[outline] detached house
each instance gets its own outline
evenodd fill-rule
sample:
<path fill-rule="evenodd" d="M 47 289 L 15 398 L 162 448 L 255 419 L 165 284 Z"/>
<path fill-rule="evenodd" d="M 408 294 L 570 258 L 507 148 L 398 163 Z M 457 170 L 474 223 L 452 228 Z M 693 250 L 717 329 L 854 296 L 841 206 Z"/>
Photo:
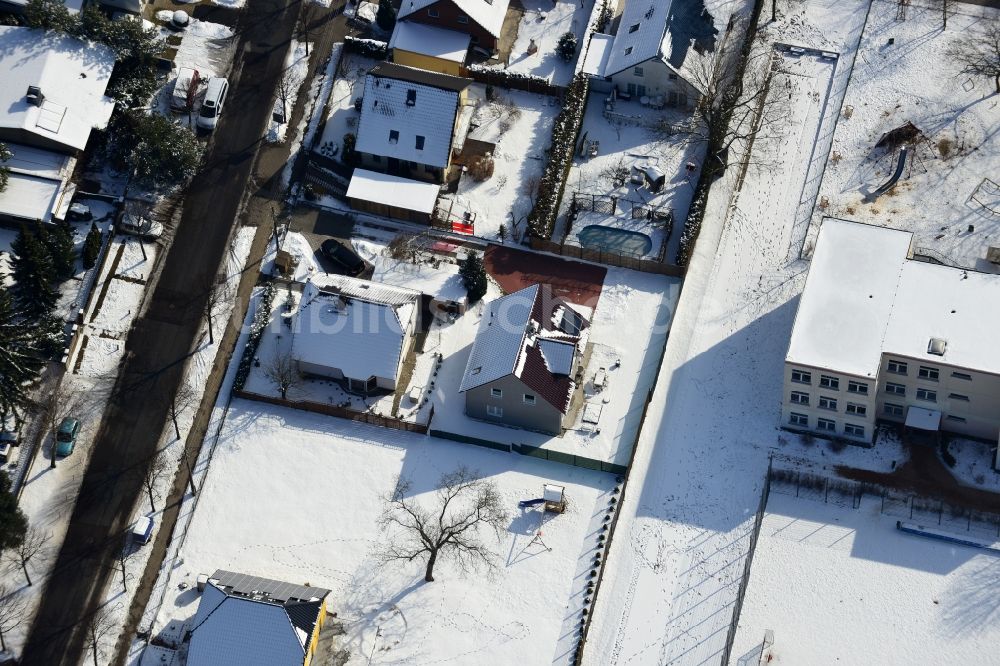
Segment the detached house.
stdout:
<path fill-rule="evenodd" d="M 399 21 L 418 23 L 468 34 L 471 38 L 471 44 L 491 53 L 496 52 L 499 46 L 499 40 L 510 0 L 402 0 L 398 15 Z"/>
<path fill-rule="evenodd" d="M 326 617 L 326 599 L 330 590 L 292 584 L 218 569 L 207 581 L 195 616 L 190 625 L 190 644 L 186 664 L 193 666 L 309 666 L 316 651 L 320 633 Z"/>
<path fill-rule="evenodd" d="M 589 322 L 562 299 L 554 296 L 547 285 L 534 285 L 491 302 L 483 315 L 460 387 L 466 398 L 466 413 L 469 417 L 559 435 L 568 422 L 573 395 L 579 378 Z"/>
<path fill-rule="evenodd" d="M 412 347 L 421 305 L 421 292 L 343 276 L 327 275 L 309 282 L 305 285 L 293 330 L 292 357 L 303 375 L 329 378 L 342 382 L 347 390 L 358 393 L 394 390 L 404 361 Z"/>
<path fill-rule="evenodd" d="M 87 146 L 92 130 L 106 128 L 114 108 L 114 102 L 104 94 L 115 63 L 113 52 L 104 45 L 86 43 L 78 39 L 23 27 L 0 26 L 0 110 L 0 141 L 6 144 L 14 157 L 5 164 L 10 170 L 8 186 L 0 195 L 0 217 L 9 221 L 48 221 L 64 218 L 75 188 L 69 181 L 76 163 L 76 156 Z"/>
<path fill-rule="evenodd" d="M 695 105 L 700 96 L 699 89 L 685 77 L 685 62 L 692 55 L 693 43 L 713 40 L 715 31 L 709 19 L 706 27 L 699 16 L 689 16 L 689 7 L 683 3 L 674 3 L 669 0 L 625 0 L 625 5 L 618 21 L 615 35 L 593 33 L 585 55 L 583 71 L 592 78 L 591 88 L 603 92 L 614 92 L 623 97 L 646 98 L 648 103 L 655 106 L 690 107 Z"/>
<path fill-rule="evenodd" d="M 442 183 L 452 176 L 452 156 L 462 151 L 474 107 L 466 104 L 466 89 L 471 84 L 470 80 L 389 63 L 381 63 L 373 68 L 366 77 L 356 144 L 362 168 L 420 180 Z"/>

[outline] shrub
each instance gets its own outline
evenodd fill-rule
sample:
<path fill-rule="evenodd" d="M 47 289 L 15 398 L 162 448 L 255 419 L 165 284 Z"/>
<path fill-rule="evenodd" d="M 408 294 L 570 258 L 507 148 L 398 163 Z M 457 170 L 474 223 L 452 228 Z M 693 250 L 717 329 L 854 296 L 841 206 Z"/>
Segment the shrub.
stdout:
<path fill-rule="evenodd" d="M 7 186 L 9 177 L 10 169 L 3 164 L 13 156 L 4 143 L 0 142 L 0 192 L 3 192 Z"/>
<path fill-rule="evenodd" d="M 343 163 L 350 166 L 355 165 L 357 160 L 356 145 L 356 136 L 352 133 L 348 133 L 344 135 L 342 142 L 342 151 L 341 158 Z"/>
<path fill-rule="evenodd" d="M 494 160 L 485 156 L 477 156 L 468 164 L 468 174 L 475 180 L 479 182 L 485 181 L 492 177 L 494 170 Z"/>
<path fill-rule="evenodd" d="M 557 53 L 565 62 L 571 62 L 574 58 L 576 54 L 577 38 L 573 32 L 568 31 L 560 37 L 557 47 Z"/>
<path fill-rule="evenodd" d="M 386 60 L 388 53 L 388 43 L 377 40 L 356 38 L 349 36 L 345 36 L 344 41 L 344 50 L 350 53 L 354 53 L 359 55 L 377 60 Z"/>
<path fill-rule="evenodd" d="M 99 255 L 102 243 L 102 235 L 96 223 L 92 223 L 91 229 L 88 233 L 84 242 L 82 253 L 82 261 L 84 268 L 89 269 L 95 266 Z"/>
<path fill-rule="evenodd" d="M 601 0 L 600 10 L 594 24 L 593 29 L 596 32 L 603 33 L 614 16 L 614 11 L 609 1 L 610 0 Z"/>
<path fill-rule="evenodd" d="M 939 140 L 937 146 L 939 153 L 944 160 L 951 156 L 954 147 L 954 143 L 952 139 L 948 137 L 946 137 Z"/>
<path fill-rule="evenodd" d="M 379 0 L 378 8 L 376 16 L 376 22 L 380 28 L 388 32 L 393 30 L 396 22 L 396 12 L 392 4 L 391 0 Z"/>

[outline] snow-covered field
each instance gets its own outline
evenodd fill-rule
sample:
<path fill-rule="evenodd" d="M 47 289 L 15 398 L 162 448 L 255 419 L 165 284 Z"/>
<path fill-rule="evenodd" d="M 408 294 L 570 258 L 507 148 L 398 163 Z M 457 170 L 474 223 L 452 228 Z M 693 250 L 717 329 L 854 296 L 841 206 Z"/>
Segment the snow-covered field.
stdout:
<path fill-rule="evenodd" d="M 669 262 L 675 256 L 681 229 L 691 201 L 703 158 L 704 146 L 681 133 L 670 136 L 657 132 L 649 125 L 660 119 L 680 124 L 690 117 L 674 110 L 655 111 L 636 102 L 617 101 L 612 118 L 605 116 L 605 95 L 592 92 L 589 97 L 580 136 L 582 140 L 598 142 L 598 154 L 593 157 L 576 157 L 567 182 L 564 204 L 568 204 L 573 192 L 590 195 L 611 196 L 653 209 L 668 209 L 673 211 L 675 231 L 668 240 L 665 256 Z M 600 214 L 588 213 L 586 221 L 579 221 L 569 232 L 568 241 L 577 243 L 576 234 L 586 224 L 598 224 L 641 231 L 653 239 L 652 256 L 658 254 L 664 236 L 663 229 L 653 228 L 648 220 L 631 220 L 631 205 L 623 202 L 615 215 L 596 220 L 592 218 Z M 647 165 L 659 169 L 666 177 L 666 183 L 660 191 L 655 193 L 626 181 L 624 185 L 615 188 L 609 172 L 616 167 L 632 168 Z M 554 238 L 561 238 L 567 231 L 565 218 L 560 217 Z M 695 164 L 695 170 L 689 173 L 685 167 L 688 162 Z"/>
<path fill-rule="evenodd" d="M 773 167 L 749 170 L 737 203 L 730 211 L 729 193 L 735 185 L 735 168 L 717 182 L 709 199 L 705 223 L 685 280 L 685 287 L 636 456 L 589 637 L 586 661 L 592 664 L 714 663 L 724 646 L 748 544 L 752 517 L 758 502 L 769 450 L 788 436 L 778 430 L 783 360 L 807 265 L 786 260 L 796 207 L 808 175 L 822 97 L 812 94 L 818 85 L 813 72 L 779 72 L 771 94 L 791 95 L 786 126 L 771 139 L 758 140 L 754 147 Z M 864 20 L 863 2 L 826 2 L 793 5 L 795 21 L 824 36 L 823 48 L 836 48 L 840 56 L 831 89 L 842 92 Z M 822 460 L 828 455 L 825 447 L 796 445 L 798 454 Z M 829 104 L 840 106 L 834 93 Z"/>
<path fill-rule="evenodd" d="M 979 34 L 990 24 L 1000 20 L 1000 10 L 960 2 L 949 6 L 948 30 L 942 30 L 941 6 L 916 3 L 906 9 L 906 21 L 896 21 L 898 2 L 874 0 L 832 147 L 835 152 L 827 166 L 820 193 L 828 201 L 827 209 L 814 212 L 810 239 L 815 238 L 816 226 L 823 214 L 913 231 L 916 245 L 934 250 L 961 266 L 994 272 L 998 269 L 985 261 L 986 247 L 1000 245 L 1000 199 L 981 190 L 977 198 L 989 202 L 993 212 L 970 199 L 987 176 L 996 181 L 1000 168 L 1000 142 L 996 129 L 1000 124 L 1000 104 L 991 79 L 961 74 L 947 50 L 961 39 Z M 888 179 L 896 164 L 897 152 L 874 148 L 883 134 L 910 121 L 923 133 L 895 188 L 872 203 L 864 201 L 866 195 Z"/>
<path fill-rule="evenodd" d="M 524 14 L 518 26 L 517 37 L 511 50 L 507 70 L 547 78 L 552 84 L 565 86 L 572 80 L 575 62 L 583 46 L 589 20 L 596 0 L 523 0 Z M 560 37 L 567 32 L 575 33 L 578 45 L 576 55 L 572 61 L 564 61 L 557 53 L 557 47 Z M 529 55 L 528 50 L 532 42 L 537 48 L 537 52 Z"/>
<path fill-rule="evenodd" d="M 328 606 L 347 631 L 339 640 L 352 655 L 347 663 L 547 663 L 569 619 L 575 631 L 579 619 L 571 600 L 583 595 L 585 576 L 575 574 L 582 556 L 591 560 L 594 520 L 606 511 L 614 478 L 600 473 L 291 410 L 236 399 L 232 404 L 184 544 L 182 562 L 165 570 L 167 597 L 155 626 L 174 634 L 178 622 L 191 617 L 198 607 L 195 577 L 221 568 L 331 589 Z M 464 463 L 496 483 L 511 519 L 494 550 L 500 563 L 496 576 L 462 575 L 450 561 L 439 562 L 433 584 L 422 583 L 423 566 L 419 562 L 378 566 L 378 554 L 385 541 L 376 521 L 383 509 L 382 497 L 393 490 L 399 475 L 411 480 L 417 501 L 430 501 L 439 476 Z M 546 481 L 565 485 L 571 507 L 562 515 L 518 510 L 517 501 L 538 496 Z M 544 546 L 531 542 L 537 530 L 542 529 Z"/>
<path fill-rule="evenodd" d="M 480 100 L 472 122 L 475 129 L 469 134 L 470 138 L 495 143 L 493 176 L 486 181 L 478 182 L 467 174 L 462 176 L 457 194 L 442 197 L 439 206 L 448 207 L 448 199 L 455 198 L 457 210 L 469 210 L 475 213 L 475 236 L 492 239 L 496 238 L 500 225 L 506 225 L 509 234 L 513 233 L 515 219 L 519 231 L 524 231 L 524 219 L 530 211 L 538 181 L 544 168 L 546 147 L 555 117 L 559 111 L 554 98 L 520 91 L 498 90 L 496 101 L 486 101 L 483 85 L 474 84 L 469 97 Z"/>
<path fill-rule="evenodd" d="M 479 323 L 480 308 L 472 309 L 450 326 L 443 329 L 439 342 L 431 338 L 428 345 L 439 344 L 444 357 L 434 395 L 435 410 L 432 428 L 439 431 L 464 435 L 499 443 L 516 442 L 620 465 L 627 465 L 632 450 L 647 394 L 653 383 L 666 336 L 669 331 L 680 290 L 681 280 L 610 267 L 606 275 L 602 293 L 592 317 L 589 339 L 593 349 L 585 374 L 584 399 L 600 413 L 597 425 L 582 422 L 583 408 L 573 426 L 558 437 L 474 420 L 464 415 L 464 395 L 458 391 Z M 603 391 L 593 391 L 592 380 L 599 368 L 607 369 L 608 385 Z M 629 334 L 623 338 L 622 325 L 627 325 Z"/>
<path fill-rule="evenodd" d="M 880 515 L 878 499 L 866 497 L 859 510 L 772 492 L 762 525 L 733 651 L 734 662 L 743 656 L 756 665 L 766 629 L 773 631 L 774 643 L 764 657 L 765 663 L 810 664 L 991 663 L 1000 634 L 995 596 L 1000 580 L 1000 562 L 994 553 L 897 531 L 895 517 Z"/>

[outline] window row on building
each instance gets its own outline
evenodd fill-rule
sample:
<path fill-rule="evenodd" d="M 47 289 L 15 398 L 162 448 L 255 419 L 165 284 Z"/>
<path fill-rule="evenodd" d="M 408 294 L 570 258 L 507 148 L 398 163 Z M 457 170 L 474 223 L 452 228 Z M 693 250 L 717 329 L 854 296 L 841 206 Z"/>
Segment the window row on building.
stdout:
<path fill-rule="evenodd" d="M 819 395 L 817 406 L 821 409 L 832 411 L 839 411 L 840 398 L 837 398 L 823 395 Z M 860 416 L 867 416 L 867 406 L 863 404 L 847 401 L 845 404 L 845 413 Z M 790 395 L 790 403 L 805 406 L 810 406 L 810 394 L 802 391 L 792 391 Z"/>
<path fill-rule="evenodd" d="M 939 381 L 940 377 L 940 369 L 930 366 L 919 365 L 917 368 L 917 378 L 927 381 Z M 909 376 L 909 362 L 891 359 L 887 362 L 887 372 L 898 375 Z M 952 378 L 967 381 L 972 381 L 973 377 L 968 373 L 954 371 L 950 373 Z"/>
<path fill-rule="evenodd" d="M 811 426 L 808 414 L 791 412 L 789 416 L 789 425 L 806 428 L 810 428 L 814 427 L 816 430 L 835 434 L 839 431 L 836 420 L 821 417 L 817 418 L 815 426 Z M 842 433 L 847 436 L 859 438 L 865 437 L 865 427 L 861 425 L 848 423 L 844 423 Z"/>
<path fill-rule="evenodd" d="M 839 391 L 841 382 L 840 378 L 832 375 L 819 374 L 818 387 L 832 391 Z M 798 369 L 793 369 L 791 375 L 791 382 L 799 384 L 812 385 L 812 372 Z M 869 385 L 865 382 L 850 380 L 847 383 L 847 392 L 862 395 L 868 395 L 869 391 Z"/>
<path fill-rule="evenodd" d="M 938 390 L 921 387 L 917 387 L 914 394 L 916 399 L 925 402 L 934 403 L 938 403 Z M 907 397 L 907 387 L 903 384 L 892 382 L 887 382 L 885 388 L 885 393 L 889 395 L 903 397 Z M 953 392 L 948 394 L 947 399 L 964 402 L 970 402 L 970 396 Z"/>

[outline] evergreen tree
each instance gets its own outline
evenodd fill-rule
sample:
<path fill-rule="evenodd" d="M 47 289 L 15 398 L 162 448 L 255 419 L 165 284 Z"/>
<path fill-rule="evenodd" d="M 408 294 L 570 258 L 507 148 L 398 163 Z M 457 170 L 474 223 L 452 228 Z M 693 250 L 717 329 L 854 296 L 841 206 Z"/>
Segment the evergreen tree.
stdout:
<path fill-rule="evenodd" d="M 0 142 L 0 192 L 3 192 L 6 188 L 8 183 L 10 170 L 8 166 L 4 164 L 11 159 L 12 154 L 4 143 Z"/>
<path fill-rule="evenodd" d="M 201 147 L 193 132 L 182 126 L 174 124 L 171 120 L 159 114 L 152 114 L 136 109 L 117 115 L 108 132 L 109 140 L 106 146 L 106 154 L 116 165 L 134 174 L 136 182 L 148 186 L 174 186 L 194 174 L 201 157 Z"/>
<path fill-rule="evenodd" d="M 566 32 L 559 39 L 557 47 L 557 52 L 560 57 L 567 62 L 571 62 L 576 54 L 577 38 L 573 32 Z"/>
<path fill-rule="evenodd" d="M 36 322 L 24 316 L 16 307 L 13 297 L 7 289 L 0 284 L 0 419 L 5 419 L 9 416 L 19 417 L 30 404 L 26 387 L 36 380 L 44 364 L 44 347 Z"/>
<path fill-rule="evenodd" d="M 470 251 L 460 265 L 459 273 L 467 292 L 470 304 L 477 302 L 486 294 L 488 283 L 485 268 L 481 258 L 476 252 Z"/>
<path fill-rule="evenodd" d="M 23 226 L 11 246 L 14 255 L 12 259 L 13 275 L 16 283 L 15 294 L 19 308 L 28 316 L 37 318 L 52 311 L 58 298 L 58 293 L 53 285 L 55 271 L 52 259 L 46 241 L 47 232 L 41 227 L 33 232 Z"/>
<path fill-rule="evenodd" d="M 47 245 L 52 261 L 56 279 L 60 281 L 66 280 L 75 273 L 76 256 L 72 226 L 66 222 L 61 222 L 52 233 L 48 233 L 46 239 Z"/>
<path fill-rule="evenodd" d="M 0 550 L 6 550 L 20 545 L 24 540 L 27 529 L 27 518 L 18 506 L 17 501 L 11 492 L 11 481 L 7 474 L 0 474 Z"/>
<path fill-rule="evenodd" d="M 85 269 L 89 269 L 95 266 L 98 256 L 99 256 L 102 243 L 102 235 L 96 223 L 92 223 L 91 228 L 86 237 L 83 248 L 82 255 L 82 261 Z"/>
<path fill-rule="evenodd" d="M 376 16 L 376 22 L 380 28 L 388 32 L 393 30 L 396 20 L 396 12 L 392 4 L 391 0 L 379 0 L 379 4 Z"/>

